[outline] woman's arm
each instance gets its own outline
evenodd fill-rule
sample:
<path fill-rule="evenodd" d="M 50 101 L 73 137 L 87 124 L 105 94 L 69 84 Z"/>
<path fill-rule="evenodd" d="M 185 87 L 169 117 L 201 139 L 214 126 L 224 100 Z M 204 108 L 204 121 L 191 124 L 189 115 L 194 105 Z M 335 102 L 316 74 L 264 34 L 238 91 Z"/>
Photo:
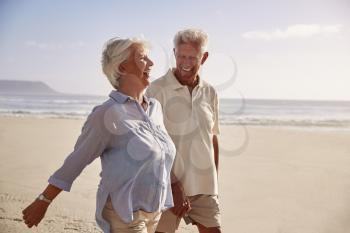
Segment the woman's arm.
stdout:
<path fill-rule="evenodd" d="M 101 114 L 91 113 L 84 125 L 81 133 L 74 147 L 74 151 L 65 159 L 64 163 L 49 179 L 49 184 L 42 194 L 45 196 L 44 200 L 39 200 L 38 198 L 25 209 L 23 211 L 23 218 L 26 224 L 30 229 L 33 225 L 37 226 L 44 217 L 50 202 L 49 200 L 53 200 L 62 190 L 69 191 L 73 182 L 87 165 L 102 154 L 105 148 L 108 139 L 109 133 L 102 130 L 103 118 Z"/>
<path fill-rule="evenodd" d="M 181 183 L 177 178 L 173 172 L 171 170 L 171 184 L 173 197 L 174 207 L 173 206 L 170 210 L 177 216 L 181 218 L 182 217 L 188 212 L 192 209 L 191 208 L 190 202 L 186 196 L 184 189 Z"/>
<path fill-rule="evenodd" d="M 22 211 L 23 217 L 24 220 L 26 225 L 30 228 L 35 225 L 36 226 L 38 225 L 45 215 L 47 209 L 50 204 L 48 201 L 41 200 L 37 199 Z M 49 184 L 43 192 L 42 195 L 46 198 L 52 201 L 52 200 L 63 190 L 59 188 L 50 184 Z"/>

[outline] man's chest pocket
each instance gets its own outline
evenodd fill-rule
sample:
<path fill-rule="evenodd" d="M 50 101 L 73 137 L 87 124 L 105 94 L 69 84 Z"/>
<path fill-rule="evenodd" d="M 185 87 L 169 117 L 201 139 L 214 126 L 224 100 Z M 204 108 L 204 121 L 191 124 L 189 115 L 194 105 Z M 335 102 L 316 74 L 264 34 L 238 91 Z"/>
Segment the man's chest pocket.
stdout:
<path fill-rule="evenodd" d="M 214 124 L 214 112 L 212 106 L 208 103 L 204 102 L 200 102 L 196 107 L 197 119 L 200 125 L 198 126 L 201 127 L 206 127 L 204 128 L 210 131 L 213 128 Z"/>

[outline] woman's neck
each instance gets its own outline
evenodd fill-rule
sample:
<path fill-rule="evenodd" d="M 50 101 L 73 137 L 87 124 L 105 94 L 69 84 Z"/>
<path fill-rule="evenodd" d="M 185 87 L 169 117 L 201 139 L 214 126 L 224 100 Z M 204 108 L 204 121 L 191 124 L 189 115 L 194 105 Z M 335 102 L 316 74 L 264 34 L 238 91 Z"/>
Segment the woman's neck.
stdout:
<path fill-rule="evenodd" d="M 118 91 L 133 98 L 141 105 L 143 102 L 144 89 L 127 86 L 120 86 L 118 89 Z"/>

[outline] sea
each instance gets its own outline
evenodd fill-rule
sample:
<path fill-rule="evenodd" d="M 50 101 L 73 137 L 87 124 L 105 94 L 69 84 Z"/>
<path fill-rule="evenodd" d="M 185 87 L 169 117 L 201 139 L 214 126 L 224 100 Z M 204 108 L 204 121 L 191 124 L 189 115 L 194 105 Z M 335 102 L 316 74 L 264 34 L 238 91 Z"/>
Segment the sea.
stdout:
<path fill-rule="evenodd" d="M 312 128 L 337 129 L 350 130 L 350 101 L 319 101 L 297 100 L 274 100 L 252 99 L 220 99 L 220 112 L 219 117 L 221 125 L 245 125 L 268 126 L 278 126 Z M 75 118 L 84 119 L 92 111 L 93 107 L 100 104 L 106 100 L 108 96 L 76 95 L 69 95 L 65 94 L 59 95 L 28 95 L 2 94 L 0 97 L 0 115 L 20 117 L 27 116 L 42 118 Z"/>

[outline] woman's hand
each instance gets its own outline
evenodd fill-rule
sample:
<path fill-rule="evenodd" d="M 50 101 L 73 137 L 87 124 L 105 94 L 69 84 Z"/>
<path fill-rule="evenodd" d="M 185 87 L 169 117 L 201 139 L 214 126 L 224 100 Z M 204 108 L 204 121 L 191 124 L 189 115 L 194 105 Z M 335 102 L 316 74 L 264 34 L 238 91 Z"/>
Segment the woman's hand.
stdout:
<path fill-rule="evenodd" d="M 26 225 L 30 228 L 34 225 L 37 226 L 43 218 L 44 217 L 48 207 L 50 203 L 47 202 L 43 200 L 39 200 L 37 199 L 22 211 L 23 217 L 24 220 Z M 53 185 L 49 184 L 46 188 L 42 193 L 43 196 L 47 199 L 52 201 L 52 200 L 63 190 Z"/>
<path fill-rule="evenodd" d="M 187 198 L 181 185 L 180 182 L 177 182 L 172 184 L 172 189 L 174 205 L 170 210 L 177 216 L 181 218 L 182 217 L 188 212 L 191 210 L 190 202 L 188 198 Z"/>
<path fill-rule="evenodd" d="M 35 200 L 35 201 L 22 211 L 23 217 L 24 220 L 26 225 L 30 228 L 35 225 L 35 226 L 39 226 L 38 225 L 45 215 L 46 212 L 49 205 L 47 202 L 39 200 Z"/>

